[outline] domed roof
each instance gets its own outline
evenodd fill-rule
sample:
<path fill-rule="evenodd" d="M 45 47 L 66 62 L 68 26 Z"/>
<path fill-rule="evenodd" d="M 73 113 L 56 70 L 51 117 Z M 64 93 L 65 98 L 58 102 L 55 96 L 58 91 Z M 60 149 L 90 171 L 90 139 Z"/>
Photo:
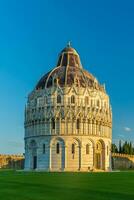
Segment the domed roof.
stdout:
<path fill-rule="evenodd" d="M 83 67 L 82 67 L 79 55 L 75 49 L 70 46 L 70 44 L 68 44 L 67 47 L 64 48 L 59 55 L 57 66 L 49 72 L 42 77 L 36 86 L 36 89 L 40 89 L 52 87 L 53 85 L 57 84 L 61 87 L 70 86 L 73 84 L 74 84 L 79 87 L 86 87 L 86 86 L 90 87 L 94 87 L 97 89 L 103 90 L 103 88 L 98 82 L 90 73 L 83 69 Z"/>
<path fill-rule="evenodd" d="M 77 51 L 73 48 L 71 46 L 70 41 L 65 48 L 60 52 L 63 53 L 72 53 L 78 55 Z"/>

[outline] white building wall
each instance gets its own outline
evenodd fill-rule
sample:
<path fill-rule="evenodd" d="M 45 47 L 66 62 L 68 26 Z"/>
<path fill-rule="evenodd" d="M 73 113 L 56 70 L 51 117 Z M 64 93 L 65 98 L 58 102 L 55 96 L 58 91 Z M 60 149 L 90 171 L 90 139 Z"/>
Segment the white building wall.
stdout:
<path fill-rule="evenodd" d="M 29 104 L 30 108 L 28 107 L 25 109 L 29 109 L 26 115 L 25 138 L 26 143 L 25 158 L 25 169 L 29 170 L 33 169 L 33 155 L 32 150 L 29 143 L 33 140 L 35 140 L 37 144 L 37 170 L 72 171 L 84 171 L 95 170 L 96 166 L 95 164 L 96 154 L 96 145 L 97 141 L 102 141 L 103 145 L 102 156 L 101 154 L 103 166 L 101 170 L 109 170 L 111 165 L 110 156 L 110 150 L 112 129 L 111 128 L 112 124 L 112 120 L 110 116 L 110 110 L 107 118 L 104 111 L 109 108 L 103 109 L 105 102 L 109 101 L 108 96 L 101 92 L 91 91 L 85 92 L 85 89 L 77 88 L 72 89 L 67 88 L 63 91 L 61 88 L 60 91 L 62 94 L 62 103 L 57 106 L 57 102 L 56 101 L 59 90 L 52 91 L 50 90 L 44 92 L 46 96 L 49 92 L 48 103 L 44 103 L 40 106 L 44 107 L 39 110 L 39 105 L 34 104 L 30 105 L 30 97 L 29 100 Z M 76 103 L 72 105 L 69 99 L 74 94 L 76 98 Z M 56 144 L 58 140 L 60 144 L 60 152 L 58 155 L 56 152 Z M 52 117 L 56 115 L 55 122 L 55 129 L 52 129 Z M 90 146 L 89 154 L 86 154 L 86 145 L 89 144 Z M 89 104 L 85 104 L 85 98 L 87 95 L 89 98 Z M 80 127 L 78 130 L 76 124 L 78 118 L 80 121 Z M 76 153 L 72 154 L 72 144 L 75 144 L 75 152 Z M 43 142 L 46 146 L 45 155 L 43 152 Z M 38 91 L 36 91 L 36 95 L 33 95 L 35 99 L 38 99 Z M 100 99 L 101 104 L 97 108 L 97 100 Z M 62 116 L 61 107 L 64 112 L 64 116 Z M 79 95 L 75 93 L 79 91 Z M 37 110 L 33 112 L 32 109 Z M 49 100 L 51 95 L 51 101 Z M 107 146 L 109 147 L 107 152 Z M 91 98 L 93 102 L 91 103 Z M 64 98 L 64 105 L 63 103 Z"/>
<path fill-rule="evenodd" d="M 107 145 L 111 144 L 109 139 L 104 139 L 97 137 L 89 137 L 79 136 L 75 137 L 69 136 L 45 136 L 40 138 L 31 138 L 27 139 L 27 143 L 29 144 L 26 148 L 26 153 L 25 170 L 29 170 L 33 169 L 33 157 L 32 150 L 28 148 L 30 148 L 30 141 L 35 140 L 37 144 L 38 148 L 37 149 L 37 168 L 38 170 L 55 171 L 87 171 L 94 170 L 95 168 L 94 155 L 95 157 L 95 146 L 97 142 L 98 141 L 102 141 L 104 144 L 104 153 L 102 156 L 102 163 L 104 163 L 103 170 L 107 170 L 106 171 L 110 170 L 110 146 L 107 153 Z M 60 145 L 60 152 L 58 155 L 56 151 L 56 147 L 57 141 Z M 86 145 L 89 144 L 89 154 L 86 154 Z M 46 147 L 45 154 L 43 154 L 43 144 L 46 144 Z M 72 144 L 75 144 L 75 151 L 73 154 L 72 151 Z"/>

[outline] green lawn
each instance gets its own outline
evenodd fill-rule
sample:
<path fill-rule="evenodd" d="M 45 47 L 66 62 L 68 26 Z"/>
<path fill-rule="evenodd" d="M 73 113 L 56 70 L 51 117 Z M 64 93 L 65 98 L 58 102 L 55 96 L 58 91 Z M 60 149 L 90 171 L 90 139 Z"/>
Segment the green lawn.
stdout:
<path fill-rule="evenodd" d="M 26 172 L 4 171 L 0 171 L 0 200 L 134 200 L 134 172 L 124 172 L 102 173 L 44 173 Z"/>

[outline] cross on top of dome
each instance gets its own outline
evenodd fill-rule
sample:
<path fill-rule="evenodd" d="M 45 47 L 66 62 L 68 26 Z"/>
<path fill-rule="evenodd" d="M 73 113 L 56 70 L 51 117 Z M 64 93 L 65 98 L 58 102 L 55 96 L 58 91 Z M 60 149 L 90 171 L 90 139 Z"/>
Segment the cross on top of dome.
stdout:
<path fill-rule="evenodd" d="M 71 41 L 69 41 L 67 45 L 67 47 L 69 47 L 70 49 L 71 45 Z"/>

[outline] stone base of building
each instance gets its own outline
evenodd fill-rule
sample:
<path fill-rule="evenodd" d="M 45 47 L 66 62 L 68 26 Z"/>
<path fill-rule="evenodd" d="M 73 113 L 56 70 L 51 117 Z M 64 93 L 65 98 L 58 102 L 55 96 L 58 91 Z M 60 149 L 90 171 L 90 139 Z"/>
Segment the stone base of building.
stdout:
<path fill-rule="evenodd" d="M 98 169 L 73 169 L 69 168 L 71 169 L 31 169 L 33 170 L 29 169 L 25 169 L 23 170 L 28 172 L 30 171 L 37 172 L 110 172 L 113 170 L 107 169 L 108 170 Z"/>
<path fill-rule="evenodd" d="M 111 164 L 111 157 L 110 148 L 111 142 L 110 144 L 110 139 L 106 138 L 93 137 L 83 136 L 71 137 L 73 136 L 41 136 L 43 137 L 38 137 L 30 138 L 26 139 L 26 150 L 27 150 L 25 154 L 25 170 L 33 170 L 54 171 L 71 171 L 78 172 L 99 171 L 95 169 L 98 169 L 104 171 L 109 171 Z"/>

